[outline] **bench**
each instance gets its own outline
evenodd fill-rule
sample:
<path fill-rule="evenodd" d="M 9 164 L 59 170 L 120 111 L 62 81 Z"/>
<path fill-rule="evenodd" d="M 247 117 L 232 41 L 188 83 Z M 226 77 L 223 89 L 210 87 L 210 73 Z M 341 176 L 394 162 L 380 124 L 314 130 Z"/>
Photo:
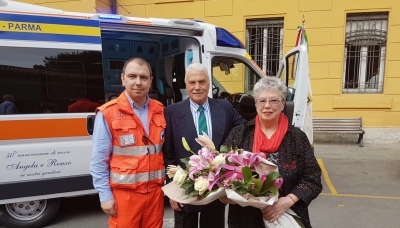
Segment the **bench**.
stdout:
<path fill-rule="evenodd" d="M 362 117 L 358 117 L 360 118 L 313 118 L 313 132 L 316 133 L 327 133 L 350 134 L 359 134 L 358 143 L 360 147 L 363 147 L 363 136 L 365 132 L 362 128 Z"/>

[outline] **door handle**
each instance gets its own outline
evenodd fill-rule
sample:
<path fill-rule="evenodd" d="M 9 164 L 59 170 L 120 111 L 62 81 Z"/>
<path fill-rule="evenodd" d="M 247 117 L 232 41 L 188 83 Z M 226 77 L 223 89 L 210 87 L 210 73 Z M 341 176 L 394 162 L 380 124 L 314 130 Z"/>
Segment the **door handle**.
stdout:
<path fill-rule="evenodd" d="M 86 123 L 87 133 L 88 131 L 89 135 L 92 135 L 93 134 L 95 119 L 95 115 L 89 115 L 88 117 L 87 115 Z"/>

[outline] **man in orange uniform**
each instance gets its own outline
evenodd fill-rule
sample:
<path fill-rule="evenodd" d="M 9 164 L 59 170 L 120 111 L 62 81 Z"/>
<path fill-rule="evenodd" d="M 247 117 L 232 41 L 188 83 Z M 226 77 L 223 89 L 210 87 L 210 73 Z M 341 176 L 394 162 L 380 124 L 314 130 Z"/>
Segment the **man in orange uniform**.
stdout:
<path fill-rule="evenodd" d="M 160 102 L 150 99 L 148 95 L 152 80 L 151 67 L 146 61 L 140 58 L 127 59 L 121 75 L 122 83 L 126 90 L 117 98 L 103 105 L 96 110 L 96 118 L 93 136 L 93 152 L 90 167 L 94 186 L 99 193 L 101 203 L 101 207 L 106 214 L 110 215 L 109 226 L 113 228 L 161 228 L 163 223 L 164 205 L 164 196 L 161 188 L 165 179 L 165 168 L 161 149 L 164 142 L 164 133 L 166 125 L 164 117 L 164 107 Z"/>

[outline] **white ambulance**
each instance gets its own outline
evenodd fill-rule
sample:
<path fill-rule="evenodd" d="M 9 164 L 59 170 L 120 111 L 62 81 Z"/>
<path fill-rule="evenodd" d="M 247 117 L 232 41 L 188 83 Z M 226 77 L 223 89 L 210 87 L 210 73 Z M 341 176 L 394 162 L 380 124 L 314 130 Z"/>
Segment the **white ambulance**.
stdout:
<path fill-rule="evenodd" d="M 150 96 L 167 105 L 187 98 L 184 81 L 185 67 L 193 62 L 201 62 L 208 68 L 212 87 L 209 92 L 209 97 L 230 99 L 235 106 L 240 96 L 245 93 L 251 94 L 250 86 L 243 83 L 256 80 L 266 75 L 251 59 L 244 46 L 239 40 L 225 29 L 199 21 L 172 19 L 150 19 L 112 15 L 69 12 L 6 0 L 0 0 L 0 97 L 6 94 L 13 95 L 17 113 L 0 116 L 0 224 L 7 227 L 42 227 L 56 215 L 60 204 L 60 198 L 78 196 L 88 194 L 95 194 L 89 169 L 92 147 L 91 137 L 93 121 L 93 110 L 87 110 L 85 105 L 81 105 L 81 110 L 69 109 L 70 105 L 78 101 L 101 104 L 117 96 L 123 89 L 120 78 L 121 70 L 126 60 L 132 57 L 140 57 L 148 61 L 152 68 L 154 78 Z M 306 48 L 298 48 L 291 51 L 291 56 L 307 55 Z M 242 84 L 241 91 L 229 91 L 233 79 Z M 290 56 L 286 56 L 282 66 L 289 65 Z M 281 69 L 283 79 L 288 75 L 288 71 Z M 307 62 L 307 58 L 300 58 L 301 61 Z M 296 91 L 296 96 L 302 92 Z"/>

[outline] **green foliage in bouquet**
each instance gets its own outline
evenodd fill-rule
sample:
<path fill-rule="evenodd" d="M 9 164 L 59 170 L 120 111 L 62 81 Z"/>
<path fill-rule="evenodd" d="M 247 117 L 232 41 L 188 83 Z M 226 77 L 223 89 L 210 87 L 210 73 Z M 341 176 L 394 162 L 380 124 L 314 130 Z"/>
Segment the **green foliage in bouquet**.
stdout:
<path fill-rule="evenodd" d="M 243 175 L 243 180 L 234 181 L 232 182 L 233 190 L 240 194 L 250 193 L 255 196 L 264 196 L 270 193 L 276 195 L 280 187 L 279 184 L 276 184 L 277 180 L 282 177 L 280 174 L 274 171 L 269 171 L 268 175 L 264 175 L 261 177 L 256 178 L 258 174 L 253 175 L 253 173 L 250 167 L 243 167 L 241 171 Z"/>

